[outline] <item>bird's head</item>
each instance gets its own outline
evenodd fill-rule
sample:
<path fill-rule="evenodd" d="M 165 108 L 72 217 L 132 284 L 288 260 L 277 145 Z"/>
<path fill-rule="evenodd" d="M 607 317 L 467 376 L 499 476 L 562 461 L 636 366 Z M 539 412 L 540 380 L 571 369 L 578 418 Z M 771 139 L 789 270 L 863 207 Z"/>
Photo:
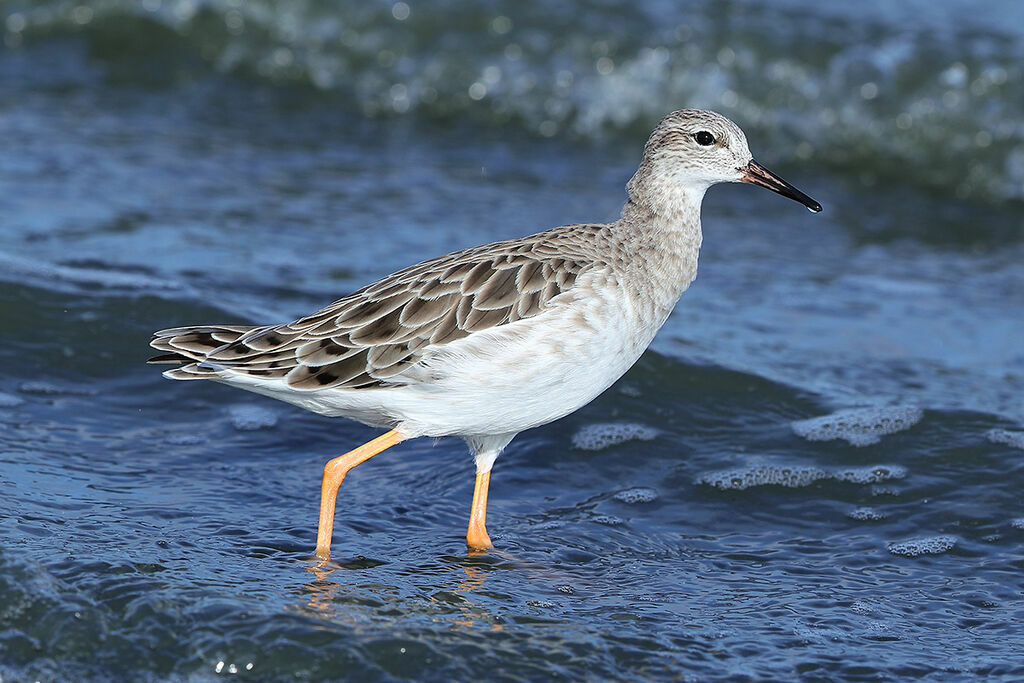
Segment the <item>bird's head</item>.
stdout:
<path fill-rule="evenodd" d="M 664 117 L 652 133 L 645 147 L 641 168 L 628 187 L 633 200 L 654 205 L 671 200 L 678 193 L 695 193 L 699 198 L 713 184 L 724 182 L 743 182 L 761 186 L 799 202 L 815 213 L 823 210 L 820 204 L 752 159 L 744 133 L 735 123 L 715 112 L 703 110 L 678 110 Z"/>

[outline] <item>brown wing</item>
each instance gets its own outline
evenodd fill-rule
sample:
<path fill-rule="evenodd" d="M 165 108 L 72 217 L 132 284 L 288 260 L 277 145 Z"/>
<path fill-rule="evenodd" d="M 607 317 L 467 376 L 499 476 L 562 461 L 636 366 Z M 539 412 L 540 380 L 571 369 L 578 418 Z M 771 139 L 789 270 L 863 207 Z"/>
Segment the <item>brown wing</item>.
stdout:
<path fill-rule="evenodd" d="M 418 361 L 426 347 L 446 344 L 474 333 L 539 314 L 551 298 L 573 287 L 579 275 L 597 262 L 587 254 L 594 234 L 602 226 L 570 226 L 522 239 L 496 243 L 451 254 L 402 270 L 335 302 L 321 310 L 289 324 L 252 328 L 240 333 L 226 327 L 186 328 L 158 332 L 152 343 L 155 348 L 185 356 L 181 360 L 197 361 L 172 372 L 183 378 L 214 377 L 219 369 L 269 378 L 283 378 L 295 389 L 378 387 L 397 382 L 402 372 Z M 209 339 L 236 337 L 209 349 Z"/>

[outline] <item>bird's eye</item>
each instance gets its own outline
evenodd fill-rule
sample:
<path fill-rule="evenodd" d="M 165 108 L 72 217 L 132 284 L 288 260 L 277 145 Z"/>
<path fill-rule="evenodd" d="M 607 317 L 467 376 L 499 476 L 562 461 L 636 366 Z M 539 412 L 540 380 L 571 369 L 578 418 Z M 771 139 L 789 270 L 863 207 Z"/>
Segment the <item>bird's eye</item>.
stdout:
<path fill-rule="evenodd" d="M 699 131 L 693 135 L 695 140 L 699 145 L 706 146 L 712 145 L 715 141 L 714 136 L 710 132 L 706 131 Z"/>

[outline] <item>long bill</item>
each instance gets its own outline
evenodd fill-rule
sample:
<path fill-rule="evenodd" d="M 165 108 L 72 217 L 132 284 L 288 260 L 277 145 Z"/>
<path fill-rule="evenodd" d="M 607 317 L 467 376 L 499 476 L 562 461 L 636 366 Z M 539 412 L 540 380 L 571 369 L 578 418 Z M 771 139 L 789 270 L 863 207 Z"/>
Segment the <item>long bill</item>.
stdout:
<path fill-rule="evenodd" d="M 740 181 L 764 187 L 783 196 L 794 200 L 802 204 L 813 212 L 822 212 L 822 205 L 755 161 L 751 160 L 748 165 L 739 169 L 744 174 Z"/>

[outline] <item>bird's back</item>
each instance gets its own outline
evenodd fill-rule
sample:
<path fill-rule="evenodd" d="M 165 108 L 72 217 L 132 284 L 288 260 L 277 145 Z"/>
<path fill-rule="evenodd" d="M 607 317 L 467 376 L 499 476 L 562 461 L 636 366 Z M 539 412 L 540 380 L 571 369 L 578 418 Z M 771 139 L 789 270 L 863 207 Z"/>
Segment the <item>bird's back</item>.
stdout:
<path fill-rule="evenodd" d="M 429 351 L 483 331 L 541 315 L 555 298 L 573 288 L 581 274 L 603 265 L 600 249 L 593 243 L 604 226 L 596 225 L 563 226 L 534 235 L 459 251 L 403 269 L 336 301 L 321 310 L 290 323 L 266 326 L 209 325 L 173 328 L 156 332 L 150 345 L 165 353 L 152 361 L 178 365 L 164 374 L 172 379 L 222 379 L 226 375 L 244 375 L 256 380 L 283 380 L 289 388 L 298 391 L 380 388 L 403 383 L 403 375 Z"/>

